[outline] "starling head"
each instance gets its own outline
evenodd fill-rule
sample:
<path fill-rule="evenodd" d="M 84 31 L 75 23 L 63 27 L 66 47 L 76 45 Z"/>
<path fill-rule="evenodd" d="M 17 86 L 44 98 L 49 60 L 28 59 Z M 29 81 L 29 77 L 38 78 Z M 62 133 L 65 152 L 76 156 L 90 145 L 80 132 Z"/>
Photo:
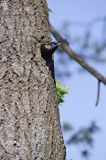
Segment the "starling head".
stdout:
<path fill-rule="evenodd" d="M 46 60 L 50 59 L 52 56 L 52 55 L 59 46 L 61 44 L 54 42 L 50 42 L 50 44 L 42 44 L 41 47 L 41 51 L 42 57 Z"/>

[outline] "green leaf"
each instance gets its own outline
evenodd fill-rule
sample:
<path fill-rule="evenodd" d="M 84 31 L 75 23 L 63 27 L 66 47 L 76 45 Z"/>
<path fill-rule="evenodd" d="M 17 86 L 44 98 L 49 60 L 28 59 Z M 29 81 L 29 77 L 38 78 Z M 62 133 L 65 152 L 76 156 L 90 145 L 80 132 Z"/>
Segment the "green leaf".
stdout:
<path fill-rule="evenodd" d="M 57 81 L 56 83 L 56 87 L 57 99 L 58 104 L 65 102 L 64 101 L 63 99 L 64 95 L 68 93 L 69 89 L 64 85 Z"/>

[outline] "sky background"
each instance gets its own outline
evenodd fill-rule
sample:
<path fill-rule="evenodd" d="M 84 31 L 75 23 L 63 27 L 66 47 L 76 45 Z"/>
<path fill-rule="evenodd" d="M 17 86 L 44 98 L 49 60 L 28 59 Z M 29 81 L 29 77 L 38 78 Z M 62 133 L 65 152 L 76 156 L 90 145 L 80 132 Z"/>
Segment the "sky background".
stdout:
<path fill-rule="evenodd" d="M 90 158 L 90 160 L 106 160 L 106 88 L 102 83 L 101 88 L 100 101 L 98 107 L 95 107 L 97 88 L 97 80 L 91 75 L 87 72 L 85 73 L 87 74 L 74 74 L 74 76 L 70 78 L 66 79 L 62 82 L 65 84 L 69 87 L 70 91 L 68 95 L 66 95 L 64 99 L 65 101 L 60 107 L 60 111 L 61 123 L 66 122 L 68 122 L 72 124 L 77 131 L 80 127 L 86 126 L 85 127 L 89 125 L 91 121 L 96 121 L 96 122 L 101 129 L 101 131 L 95 135 L 95 140 L 94 147 L 92 150 L 92 154 Z M 106 14 L 106 0 L 48 0 L 48 3 L 49 7 L 53 12 L 54 13 L 50 13 L 50 20 L 57 30 L 59 29 L 64 21 L 78 21 L 87 22 L 94 18 L 101 16 L 105 16 Z M 67 160 L 82 160 L 82 158 L 79 153 L 78 148 L 74 146 L 67 146 Z M 102 63 L 97 65 L 91 62 L 90 62 L 93 66 L 103 74 L 106 76 L 106 65 L 102 64 Z M 95 27 L 95 32 L 94 36 L 96 37 L 99 33 L 99 29 Z M 67 139 L 67 135 L 65 132 L 64 137 L 64 141 L 68 140 Z M 75 62 L 75 67 L 79 65 Z"/>

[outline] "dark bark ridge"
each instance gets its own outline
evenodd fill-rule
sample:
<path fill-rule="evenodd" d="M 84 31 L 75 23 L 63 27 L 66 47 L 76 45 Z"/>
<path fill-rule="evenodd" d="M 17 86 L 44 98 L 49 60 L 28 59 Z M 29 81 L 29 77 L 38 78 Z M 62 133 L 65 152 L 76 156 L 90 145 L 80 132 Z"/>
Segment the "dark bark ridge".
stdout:
<path fill-rule="evenodd" d="M 55 87 L 53 79 L 47 66 L 41 55 L 40 47 L 42 43 L 48 43 L 51 41 L 48 24 L 48 11 L 46 0 L 10 0 L 12 1 L 4 0 L 0 1 L 0 32 L 1 30 L 0 38 L 0 159 L 5 160 L 59 160 L 64 160 L 65 152 L 60 126 L 58 109 L 56 105 L 56 100 Z"/>

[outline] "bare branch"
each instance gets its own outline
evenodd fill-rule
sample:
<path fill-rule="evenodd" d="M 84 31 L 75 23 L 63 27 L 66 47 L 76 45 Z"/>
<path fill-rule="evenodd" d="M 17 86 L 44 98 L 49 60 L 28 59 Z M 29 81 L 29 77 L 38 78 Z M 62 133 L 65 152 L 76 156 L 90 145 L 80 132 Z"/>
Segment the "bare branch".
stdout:
<path fill-rule="evenodd" d="M 52 34 L 59 43 L 61 43 L 61 46 L 65 52 L 67 52 L 69 56 L 73 59 L 78 63 L 85 69 L 94 76 L 97 80 L 101 82 L 105 85 L 106 85 L 106 77 L 105 77 L 99 72 L 91 66 L 86 62 L 85 62 L 83 58 L 82 58 L 74 52 L 71 50 L 71 49 L 66 43 L 63 38 L 58 32 L 58 30 L 57 32 L 51 24 L 50 26 L 50 30 Z"/>
<path fill-rule="evenodd" d="M 95 106 L 96 105 L 97 106 L 99 102 L 100 94 L 100 83 L 101 85 L 100 81 L 98 81 L 98 85 L 97 92 L 97 98 Z"/>
<path fill-rule="evenodd" d="M 91 27 L 96 24 L 101 22 L 106 21 L 106 16 L 101 16 L 94 18 L 91 20 L 87 22 L 77 21 L 75 21 L 71 20 L 70 22 L 71 26 L 78 26 L 87 28 Z"/>

